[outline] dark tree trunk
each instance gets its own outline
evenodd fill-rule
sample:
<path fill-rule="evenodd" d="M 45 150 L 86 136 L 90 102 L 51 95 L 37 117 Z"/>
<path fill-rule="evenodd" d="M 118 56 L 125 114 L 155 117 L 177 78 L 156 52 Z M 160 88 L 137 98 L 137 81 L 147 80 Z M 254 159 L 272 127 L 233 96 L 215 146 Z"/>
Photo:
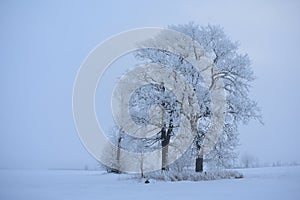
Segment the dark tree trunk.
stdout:
<path fill-rule="evenodd" d="M 168 151 L 168 147 L 170 139 L 169 137 L 168 139 L 167 131 L 165 127 L 163 127 L 161 132 L 161 136 L 162 142 L 161 141 L 162 149 L 162 165 L 161 169 L 163 170 L 167 170 L 167 163 Z"/>
<path fill-rule="evenodd" d="M 117 144 L 118 146 L 116 158 L 117 163 L 116 164 L 116 169 L 111 170 L 115 173 L 119 173 L 117 174 L 121 173 L 120 169 L 121 167 L 120 158 L 121 154 L 121 150 L 120 152 L 122 138 L 120 135 L 118 139 L 118 144 Z"/>
<path fill-rule="evenodd" d="M 195 171 L 198 172 L 203 172 L 203 157 L 198 157 L 196 158 Z"/>
<path fill-rule="evenodd" d="M 170 142 L 171 135 L 173 130 L 173 122 L 171 118 L 168 129 L 167 131 L 165 127 L 163 127 L 161 132 L 162 148 L 162 170 L 168 170 L 168 165 L 167 167 L 168 159 L 168 146 Z"/>

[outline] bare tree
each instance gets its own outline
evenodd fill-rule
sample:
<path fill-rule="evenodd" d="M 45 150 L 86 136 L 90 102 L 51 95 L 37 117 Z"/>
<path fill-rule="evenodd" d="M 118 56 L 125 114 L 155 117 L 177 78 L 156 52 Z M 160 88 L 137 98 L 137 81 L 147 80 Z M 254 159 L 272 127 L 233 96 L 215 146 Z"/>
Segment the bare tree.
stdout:
<path fill-rule="evenodd" d="M 256 159 L 253 155 L 246 153 L 247 154 L 243 154 L 241 157 L 242 168 L 243 167 L 247 168 L 254 167 L 258 167 L 259 165 L 257 158 Z"/>

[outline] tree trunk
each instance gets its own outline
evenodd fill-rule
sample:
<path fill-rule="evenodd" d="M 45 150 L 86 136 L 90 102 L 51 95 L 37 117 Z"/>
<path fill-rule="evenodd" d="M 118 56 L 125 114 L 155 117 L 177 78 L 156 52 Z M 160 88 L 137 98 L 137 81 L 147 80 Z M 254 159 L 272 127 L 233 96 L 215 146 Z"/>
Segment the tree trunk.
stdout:
<path fill-rule="evenodd" d="M 203 172 L 203 157 L 198 157 L 196 158 L 195 171 L 198 172 Z"/>
<path fill-rule="evenodd" d="M 168 159 L 168 146 L 170 142 L 170 138 L 173 130 L 173 122 L 171 118 L 168 129 L 167 131 L 165 127 L 163 127 L 161 131 L 162 149 L 162 170 L 168 170 L 168 165 L 167 167 Z"/>
<path fill-rule="evenodd" d="M 121 152 L 121 148 L 120 150 L 121 146 L 121 141 L 122 139 L 120 135 L 118 139 L 118 143 L 117 146 L 118 144 L 116 159 L 117 163 L 116 164 L 116 170 L 115 168 L 114 173 L 118 173 L 118 174 L 122 172 L 120 171 L 121 165 L 120 160 Z"/>
<path fill-rule="evenodd" d="M 145 178 L 144 173 L 143 167 L 145 166 L 143 166 L 144 162 L 143 155 L 144 157 L 143 151 L 141 154 L 141 161 L 140 166 L 141 174 L 141 178 Z"/>
<path fill-rule="evenodd" d="M 168 134 L 165 128 L 162 128 L 162 136 L 161 134 L 162 141 L 161 146 L 162 144 L 162 165 L 161 169 L 163 170 L 167 170 L 168 153 L 168 147 L 170 139 L 167 134 Z"/>
<path fill-rule="evenodd" d="M 168 170 L 167 165 L 167 163 L 168 159 L 167 161 L 168 155 L 168 145 L 162 148 L 162 168 L 160 169 L 164 170 Z"/>

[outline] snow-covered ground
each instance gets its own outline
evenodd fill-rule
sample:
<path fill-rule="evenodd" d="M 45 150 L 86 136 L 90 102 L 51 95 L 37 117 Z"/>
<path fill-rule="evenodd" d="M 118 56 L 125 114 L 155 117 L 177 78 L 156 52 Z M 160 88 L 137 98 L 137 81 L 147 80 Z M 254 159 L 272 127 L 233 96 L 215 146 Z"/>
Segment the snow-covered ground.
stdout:
<path fill-rule="evenodd" d="M 152 181 L 149 185 L 137 180 L 127 179 L 125 175 L 106 174 L 102 172 L 94 171 L 58 170 L 46 170 L 42 171 L 24 170 L 0 170 L 0 200 L 13 200 L 24 199 L 33 200 L 38 199 L 40 200 L 53 199 L 73 200 L 80 199 L 84 200 L 95 199 L 142 199 L 140 200 L 155 199 L 185 199 L 189 200 L 194 199 L 216 199 L 245 200 L 272 199 L 289 200 L 291 199 L 300 200 L 300 166 L 291 167 L 257 168 L 240 170 L 246 177 L 242 179 L 217 180 L 211 181 L 191 182 L 187 181 L 179 182 L 168 182 Z"/>

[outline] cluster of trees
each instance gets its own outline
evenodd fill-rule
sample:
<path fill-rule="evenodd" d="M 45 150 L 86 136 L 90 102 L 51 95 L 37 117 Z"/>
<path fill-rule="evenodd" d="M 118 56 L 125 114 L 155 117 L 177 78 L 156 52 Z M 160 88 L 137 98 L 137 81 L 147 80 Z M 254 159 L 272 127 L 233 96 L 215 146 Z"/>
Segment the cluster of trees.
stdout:
<path fill-rule="evenodd" d="M 168 159 L 168 146 L 176 134 L 179 124 L 182 111 L 182 102 L 165 86 L 164 82 L 152 83 L 141 87 L 133 93 L 129 105 L 129 110 L 132 118 L 135 123 L 142 126 L 153 122 L 149 116 L 149 110 L 154 108 L 163 116 L 159 124 L 161 130 L 149 138 L 145 138 L 141 139 L 130 136 L 123 132 L 121 127 L 117 127 L 111 132 L 112 141 L 119 147 L 130 151 L 139 152 L 149 152 L 162 147 L 161 164 L 161 170 L 175 170 L 180 171 L 186 168 L 194 167 L 196 172 L 203 172 L 203 166 L 216 168 L 223 167 L 230 167 L 237 156 L 236 148 L 239 143 L 238 134 L 238 125 L 242 123 L 247 124 L 252 118 L 261 122 L 261 117 L 260 110 L 255 101 L 250 98 L 249 94 L 250 84 L 255 78 L 252 70 L 250 66 L 250 60 L 247 54 L 242 54 L 238 52 L 239 43 L 231 41 L 220 26 L 213 26 L 209 25 L 204 27 L 193 23 L 181 25 L 174 25 L 167 27 L 187 35 L 200 44 L 212 61 L 217 70 L 211 72 L 211 84 L 220 78 L 223 82 L 223 88 L 226 94 L 226 111 L 222 134 L 209 154 L 202 155 L 201 152 L 208 128 L 211 124 L 212 111 L 211 110 L 211 98 L 210 93 L 213 85 L 207 86 L 203 83 L 203 79 L 190 62 L 185 61 L 187 57 L 193 57 L 196 61 L 201 59 L 202 53 L 195 51 L 191 51 L 192 47 L 182 45 L 178 47 L 182 53 L 178 55 L 168 51 L 157 49 L 143 49 L 136 52 L 136 57 L 143 63 L 155 63 L 167 67 L 180 73 L 188 82 L 192 86 L 198 102 L 200 114 L 192 118 L 196 124 L 195 137 L 191 145 L 181 157 L 173 163 L 169 165 L 166 164 Z M 120 150 L 108 155 L 112 161 L 112 171 L 118 172 L 122 163 L 120 163 Z M 160 42 L 166 38 L 156 38 L 155 40 L 147 41 L 151 43 Z M 171 41 L 169 44 L 170 51 L 174 47 Z"/>

